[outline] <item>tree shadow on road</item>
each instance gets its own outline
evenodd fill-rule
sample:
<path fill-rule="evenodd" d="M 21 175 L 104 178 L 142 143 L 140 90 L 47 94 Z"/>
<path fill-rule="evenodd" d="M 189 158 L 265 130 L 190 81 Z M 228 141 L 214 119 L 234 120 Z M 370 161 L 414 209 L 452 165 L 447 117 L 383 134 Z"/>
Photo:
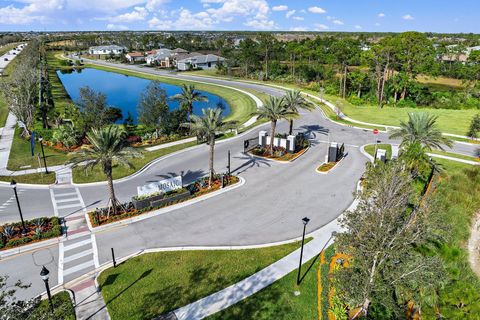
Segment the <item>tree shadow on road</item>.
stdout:
<path fill-rule="evenodd" d="M 244 156 L 236 157 L 233 158 L 246 161 L 243 164 L 236 168 L 231 171 L 233 173 L 240 174 L 245 172 L 249 169 L 256 167 L 266 166 L 267 167 L 271 167 L 269 161 L 261 158 L 251 156 L 247 154 L 244 154 Z"/>

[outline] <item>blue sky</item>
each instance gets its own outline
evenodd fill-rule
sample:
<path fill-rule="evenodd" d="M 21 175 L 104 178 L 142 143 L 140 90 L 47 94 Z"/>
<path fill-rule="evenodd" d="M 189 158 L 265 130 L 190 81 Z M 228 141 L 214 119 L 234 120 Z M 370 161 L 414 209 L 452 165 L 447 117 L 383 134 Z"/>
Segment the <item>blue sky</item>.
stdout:
<path fill-rule="evenodd" d="M 458 0 L 454 1 L 438 0 L 272 0 L 0 0 L 0 31 L 34 30 L 38 31 L 77 30 L 231 30 L 354 31 L 390 31 L 397 32 L 411 30 L 419 31 L 480 33 L 480 24 L 477 19 L 480 11 L 480 0 Z"/>

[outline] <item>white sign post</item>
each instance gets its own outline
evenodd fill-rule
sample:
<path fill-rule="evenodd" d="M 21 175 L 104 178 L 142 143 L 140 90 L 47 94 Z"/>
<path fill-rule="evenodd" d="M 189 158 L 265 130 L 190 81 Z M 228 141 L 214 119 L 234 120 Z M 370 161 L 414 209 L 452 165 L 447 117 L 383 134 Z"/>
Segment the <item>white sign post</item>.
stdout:
<path fill-rule="evenodd" d="M 138 196 L 147 196 L 151 195 L 155 193 L 165 193 L 174 190 L 183 188 L 182 179 L 180 175 L 175 177 L 171 178 L 152 183 L 145 185 L 137 187 L 137 192 Z"/>

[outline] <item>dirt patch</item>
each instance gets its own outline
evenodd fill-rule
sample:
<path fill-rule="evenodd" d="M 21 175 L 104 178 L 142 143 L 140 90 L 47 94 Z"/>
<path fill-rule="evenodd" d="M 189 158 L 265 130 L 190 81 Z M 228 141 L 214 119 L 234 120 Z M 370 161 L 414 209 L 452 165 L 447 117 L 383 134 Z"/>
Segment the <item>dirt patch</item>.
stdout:
<path fill-rule="evenodd" d="M 469 260 L 472 270 L 480 277 L 480 212 L 478 212 L 475 217 L 473 224 L 472 224 L 470 237 L 468 242 L 468 246 Z"/>

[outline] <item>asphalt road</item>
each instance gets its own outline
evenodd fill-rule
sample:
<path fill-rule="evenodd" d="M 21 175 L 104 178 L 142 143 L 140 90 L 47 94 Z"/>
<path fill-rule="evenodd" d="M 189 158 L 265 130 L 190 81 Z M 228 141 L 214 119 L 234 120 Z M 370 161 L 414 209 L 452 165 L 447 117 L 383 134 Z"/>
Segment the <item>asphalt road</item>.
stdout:
<path fill-rule="evenodd" d="M 285 164 L 253 158 L 243 153 L 243 139 L 257 137 L 260 130 L 269 128 L 267 124 L 244 136 L 217 142 L 215 165 L 217 173 L 225 171 L 227 152 L 232 151 L 232 172 L 245 178 L 246 184 L 239 188 L 190 206 L 122 227 L 97 233 L 96 239 L 100 264 L 110 259 L 110 248 L 114 247 L 118 258 L 147 248 L 194 245 L 241 245 L 267 243 L 295 238 L 301 235 L 302 227 L 301 218 L 308 216 L 311 220 L 308 231 L 316 230 L 337 217 L 351 204 L 357 181 L 363 173 L 367 159 L 360 153 L 359 146 L 374 142 L 373 132 L 338 125 L 324 119 L 320 111 L 304 113 L 294 124 L 296 132 L 305 132 L 311 142 L 311 148 L 293 163 Z M 200 145 L 157 162 L 135 177 L 115 183 L 117 195 L 124 202 L 136 193 L 136 187 L 146 183 L 181 174 L 187 182 L 205 174 L 208 169 L 208 146 Z M 40 270 L 30 252 L 5 260 L 0 260 L 0 274 L 9 274 L 13 280 L 19 278 L 32 283 L 32 287 L 22 294 L 32 296 L 43 291 L 44 287 L 37 274 Z M 50 190 L 46 188 L 23 188 L 20 197 L 25 216 L 29 218 L 53 212 Z M 327 149 L 327 141 L 334 141 L 346 144 L 347 157 L 328 175 L 317 174 L 314 170 L 323 162 Z M 93 208 L 106 204 L 108 197 L 105 183 L 78 187 L 86 207 Z M 254 84 L 213 79 L 201 79 L 206 82 L 213 81 L 261 91 L 274 95 L 282 94 L 281 90 Z M 2 220 L 17 220 L 16 204 L 11 200 L 0 214 Z M 12 190 L 3 184 L 0 188 L 0 201 L 8 202 L 12 195 Z M 52 272 L 58 260 L 58 247 L 52 246 L 50 256 L 54 259 L 48 263 Z M 288 123 L 280 121 L 277 132 L 286 132 Z M 381 134 L 376 138 L 382 142 L 391 142 L 386 134 Z M 70 214 L 69 209 L 58 212 L 61 216 Z M 51 278 L 51 286 L 56 285 L 56 278 L 54 274 Z M 465 145 L 461 145 L 465 152 L 472 151 Z"/>

